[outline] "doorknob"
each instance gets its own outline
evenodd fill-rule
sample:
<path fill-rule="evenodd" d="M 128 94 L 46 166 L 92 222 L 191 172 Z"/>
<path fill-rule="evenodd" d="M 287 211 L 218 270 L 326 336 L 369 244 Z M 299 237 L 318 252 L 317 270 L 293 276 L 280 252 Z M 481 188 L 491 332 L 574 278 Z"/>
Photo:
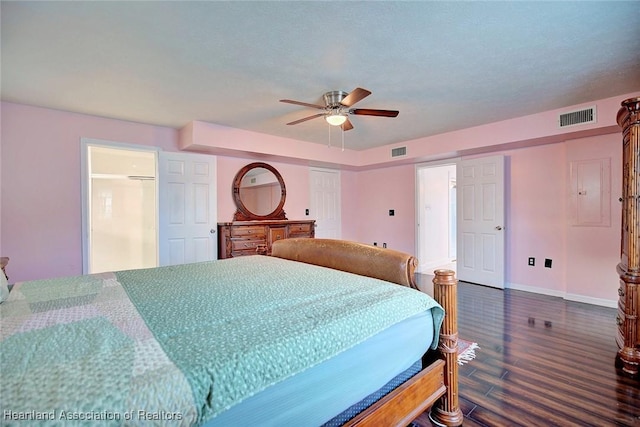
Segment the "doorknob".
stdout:
<path fill-rule="evenodd" d="M 496 226 L 495 229 L 499 231 L 502 230 L 502 226 Z"/>
<path fill-rule="evenodd" d="M 212 228 L 211 230 L 210 228 L 210 233 L 213 234 L 217 231 L 216 230 Z"/>

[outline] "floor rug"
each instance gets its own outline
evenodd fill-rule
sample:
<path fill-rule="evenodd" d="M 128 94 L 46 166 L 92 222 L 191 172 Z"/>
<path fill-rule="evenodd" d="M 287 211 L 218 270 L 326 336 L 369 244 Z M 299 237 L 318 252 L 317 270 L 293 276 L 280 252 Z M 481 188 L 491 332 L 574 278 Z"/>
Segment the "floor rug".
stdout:
<path fill-rule="evenodd" d="M 459 365 L 462 365 L 476 358 L 475 350 L 480 348 L 477 343 L 458 338 L 458 355 L 457 360 Z"/>

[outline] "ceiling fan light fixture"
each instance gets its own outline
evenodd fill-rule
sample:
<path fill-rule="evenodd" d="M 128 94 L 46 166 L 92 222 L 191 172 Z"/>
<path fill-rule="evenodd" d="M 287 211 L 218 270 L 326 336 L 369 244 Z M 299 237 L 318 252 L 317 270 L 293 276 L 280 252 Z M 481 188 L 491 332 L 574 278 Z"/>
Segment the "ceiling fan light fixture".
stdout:
<path fill-rule="evenodd" d="M 341 127 L 343 131 L 348 131 L 354 128 L 348 117 L 351 115 L 357 115 L 387 117 L 396 117 L 399 112 L 395 110 L 365 109 L 357 108 L 350 108 L 355 104 L 370 95 L 371 91 L 361 88 L 355 88 L 352 92 L 348 93 L 343 91 L 333 91 L 327 92 L 323 95 L 324 105 L 313 104 L 289 99 L 280 99 L 281 102 L 322 110 L 323 111 L 288 123 L 286 125 L 294 125 L 317 118 L 322 117 L 332 126 Z"/>
<path fill-rule="evenodd" d="M 345 123 L 347 119 L 346 115 L 342 114 L 338 112 L 331 112 L 325 116 L 325 119 L 330 125 L 335 126 L 340 126 Z"/>

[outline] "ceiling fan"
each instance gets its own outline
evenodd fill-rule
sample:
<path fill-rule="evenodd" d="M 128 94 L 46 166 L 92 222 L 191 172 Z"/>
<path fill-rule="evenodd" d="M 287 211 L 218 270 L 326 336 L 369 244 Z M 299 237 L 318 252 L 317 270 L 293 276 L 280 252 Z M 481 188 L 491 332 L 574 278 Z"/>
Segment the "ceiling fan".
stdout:
<path fill-rule="evenodd" d="M 342 91 L 334 91 L 326 92 L 323 96 L 325 106 L 286 99 L 281 99 L 280 102 L 288 103 L 323 110 L 322 112 L 287 123 L 287 125 L 293 125 L 319 117 L 324 117 L 329 124 L 335 126 L 339 126 L 345 131 L 353 129 L 353 126 L 348 117 L 350 115 L 365 115 L 383 117 L 396 117 L 400 111 L 392 110 L 366 109 L 350 108 L 355 104 L 371 94 L 371 92 L 362 88 L 357 88 L 349 93 Z"/>

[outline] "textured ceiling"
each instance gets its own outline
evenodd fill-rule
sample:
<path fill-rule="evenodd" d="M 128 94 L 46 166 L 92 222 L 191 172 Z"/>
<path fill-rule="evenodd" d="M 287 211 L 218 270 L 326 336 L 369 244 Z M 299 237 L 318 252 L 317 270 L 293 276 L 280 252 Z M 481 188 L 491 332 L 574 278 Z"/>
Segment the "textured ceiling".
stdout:
<path fill-rule="evenodd" d="M 177 128 L 196 120 L 326 145 L 330 127 L 320 118 L 289 127 L 285 124 L 318 111 L 277 101 L 284 98 L 320 104 L 323 92 L 364 87 L 373 94 L 355 105 L 359 108 L 399 109 L 398 118 L 351 116 L 354 129 L 345 133 L 345 144 L 354 150 L 386 145 L 463 128 L 587 102 L 640 90 L 640 2 L 343 2 L 339 1 L 271 2 L 86 2 L 1 2 L 1 100 Z M 339 139 L 339 129 L 335 128 L 331 138 Z"/>

